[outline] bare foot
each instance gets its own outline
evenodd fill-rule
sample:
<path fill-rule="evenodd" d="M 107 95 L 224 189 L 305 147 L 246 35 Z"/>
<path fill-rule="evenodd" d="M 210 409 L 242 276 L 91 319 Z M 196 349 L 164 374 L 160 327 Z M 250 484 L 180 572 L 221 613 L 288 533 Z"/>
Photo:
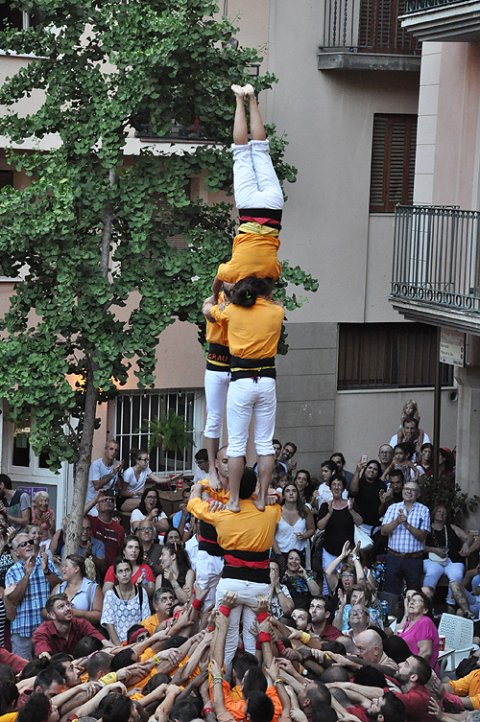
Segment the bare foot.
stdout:
<path fill-rule="evenodd" d="M 242 91 L 243 95 L 247 97 L 252 96 L 255 94 L 255 90 L 253 86 L 251 84 L 247 84 L 242 87 Z"/>
<path fill-rule="evenodd" d="M 227 504 L 225 508 L 230 511 L 236 513 L 240 512 L 240 509 L 239 502 L 234 502 L 230 500 Z"/>
<path fill-rule="evenodd" d="M 220 485 L 220 484 L 216 469 L 214 467 L 208 470 L 208 476 L 210 483 L 210 487 L 215 490 L 219 489 Z"/>
<path fill-rule="evenodd" d="M 244 98 L 245 94 L 245 87 L 247 86 L 242 86 L 235 84 L 231 84 L 231 89 L 235 95 L 235 96 Z"/>
<path fill-rule="evenodd" d="M 254 500 L 253 501 L 255 505 L 258 510 L 263 511 L 265 510 L 265 500 L 260 498 L 258 498 Z"/>

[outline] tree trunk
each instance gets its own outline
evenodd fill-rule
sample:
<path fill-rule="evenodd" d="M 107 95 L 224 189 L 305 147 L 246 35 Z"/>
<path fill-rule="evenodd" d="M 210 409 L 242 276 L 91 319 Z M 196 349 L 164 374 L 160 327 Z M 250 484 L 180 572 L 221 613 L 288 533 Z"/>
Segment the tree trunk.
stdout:
<path fill-rule="evenodd" d="M 86 383 L 84 414 L 79 447 L 79 458 L 76 465 L 72 506 L 68 521 L 66 539 L 66 554 L 74 554 L 78 546 L 88 485 L 88 477 L 92 451 L 98 395 L 98 391 L 94 384 L 94 377 L 95 361 L 91 357 L 88 361 L 88 371 Z M 100 252 L 100 272 L 105 279 L 108 275 L 113 218 L 112 205 L 108 204 L 104 210 L 103 219 L 103 228 Z M 108 175 L 109 184 L 112 189 L 118 179 L 116 169 L 110 169 Z"/>
<path fill-rule="evenodd" d="M 91 459 L 96 414 L 97 398 L 98 394 L 93 381 L 93 370 L 90 365 L 86 381 L 85 401 L 83 425 L 79 447 L 79 458 L 75 469 L 72 507 L 68 519 L 66 538 L 66 554 L 74 554 L 78 548 L 88 483 L 88 476 Z"/>

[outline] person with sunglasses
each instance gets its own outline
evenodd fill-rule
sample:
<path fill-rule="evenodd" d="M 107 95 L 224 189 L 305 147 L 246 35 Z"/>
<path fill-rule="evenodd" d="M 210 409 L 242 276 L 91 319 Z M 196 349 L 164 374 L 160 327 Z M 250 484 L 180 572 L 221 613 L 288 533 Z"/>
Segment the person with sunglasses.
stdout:
<path fill-rule="evenodd" d="M 56 573 L 54 565 L 48 558 L 45 552 L 35 555 L 34 550 L 34 542 L 25 532 L 21 532 L 12 539 L 12 547 L 18 560 L 7 572 L 5 580 L 6 584 L 5 595 L 7 615 L 11 622 L 12 652 L 27 660 L 32 659 L 32 635 L 35 630 L 43 622 L 41 612 L 54 586 L 61 582 Z"/>
<path fill-rule="evenodd" d="M 166 480 L 157 474 L 153 473 L 149 465 L 150 458 L 148 452 L 143 449 L 139 449 L 134 455 L 134 459 L 135 463 L 123 472 L 123 480 L 119 480 L 120 506 L 121 510 L 125 512 L 130 512 L 137 508 L 145 488 L 146 481 L 162 484 Z"/>

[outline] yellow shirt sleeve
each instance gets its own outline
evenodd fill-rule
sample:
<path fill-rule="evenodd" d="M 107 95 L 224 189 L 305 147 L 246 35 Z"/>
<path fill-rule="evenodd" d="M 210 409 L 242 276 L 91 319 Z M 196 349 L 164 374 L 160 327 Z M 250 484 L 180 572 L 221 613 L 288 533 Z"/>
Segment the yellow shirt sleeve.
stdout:
<path fill-rule="evenodd" d="M 196 517 L 204 521 L 211 522 L 212 520 L 218 512 L 209 512 L 209 503 L 198 498 L 190 499 L 187 505 L 187 511 L 191 513 Z"/>
<path fill-rule="evenodd" d="M 449 680 L 449 683 L 452 687 L 454 692 L 459 696 L 468 696 L 472 681 L 476 675 L 476 671 L 475 670 L 469 674 L 465 677 L 458 680 Z"/>

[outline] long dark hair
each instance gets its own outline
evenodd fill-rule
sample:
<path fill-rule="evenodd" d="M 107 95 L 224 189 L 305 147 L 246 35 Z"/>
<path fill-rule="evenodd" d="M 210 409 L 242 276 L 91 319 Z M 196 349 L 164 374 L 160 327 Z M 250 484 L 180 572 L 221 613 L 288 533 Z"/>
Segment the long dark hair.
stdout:
<path fill-rule="evenodd" d="M 155 493 L 157 498 L 157 503 L 155 508 L 158 508 L 159 513 L 163 511 L 158 490 L 154 488 L 145 488 L 142 494 L 138 507 L 139 511 L 147 517 L 148 513 L 145 507 L 145 499 L 148 493 Z"/>
<path fill-rule="evenodd" d="M 382 469 L 379 461 L 375 459 L 370 459 L 367 463 L 362 473 L 362 477 L 364 476 L 366 468 L 370 465 L 373 464 L 377 467 L 377 481 L 382 475 Z"/>
<path fill-rule="evenodd" d="M 166 549 L 171 555 L 175 555 L 179 574 L 180 577 L 185 577 L 188 571 L 192 568 L 189 557 L 186 551 L 180 546 L 172 543 L 168 543 L 163 546 L 163 549 Z"/>
<path fill-rule="evenodd" d="M 303 492 L 303 496 L 306 502 L 310 502 L 312 498 L 313 490 L 313 485 L 311 475 L 309 471 L 305 469 L 300 469 L 296 471 L 294 482 L 296 486 L 298 474 L 304 473 L 307 479 L 307 483 L 305 488 Z"/>
<path fill-rule="evenodd" d="M 144 553 L 142 545 L 139 539 L 136 535 L 131 534 L 126 536 L 123 544 L 121 550 L 122 557 L 124 557 L 124 554 L 126 546 L 129 541 L 134 541 L 138 543 L 139 547 L 139 553 L 137 559 L 135 563 L 139 565 L 143 564 L 144 558 Z"/>
<path fill-rule="evenodd" d="M 308 509 L 306 508 L 305 503 L 301 494 L 294 482 L 288 482 L 283 489 L 282 507 L 285 503 L 285 491 L 289 486 L 295 488 L 297 494 L 296 503 L 296 508 L 298 513 L 300 517 L 305 519 L 308 514 Z"/>
<path fill-rule="evenodd" d="M 243 279 L 236 283 L 230 292 L 230 299 L 233 304 L 246 307 L 250 307 L 254 305 L 258 296 L 269 296 L 272 290 L 272 286 L 270 282 L 264 279 L 251 276 Z"/>
<path fill-rule="evenodd" d="M 125 563 L 129 565 L 132 572 L 133 574 L 133 563 L 129 560 L 122 558 L 124 557 L 120 557 L 115 560 L 113 565 L 114 569 L 115 578 L 118 580 L 116 573 L 117 569 L 118 566 Z"/>

